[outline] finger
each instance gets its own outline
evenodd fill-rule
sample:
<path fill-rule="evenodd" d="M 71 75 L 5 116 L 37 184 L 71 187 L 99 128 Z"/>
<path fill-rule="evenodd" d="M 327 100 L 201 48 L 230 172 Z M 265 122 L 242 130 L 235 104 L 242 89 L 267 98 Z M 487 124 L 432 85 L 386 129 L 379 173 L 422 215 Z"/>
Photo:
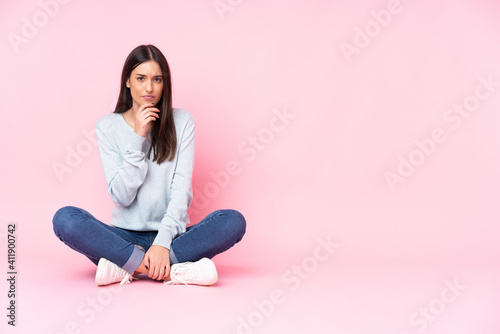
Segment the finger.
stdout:
<path fill-rule="evenodd" d="M 141 114 L 138 114 L 136 120 L 140 122 L 148 122 L 154 119 L 155 120 L 160 117 L 159 116 L 158 113 L 153 111 L 151 112 L 145 112 Z"/>
<path fill-rule="evenodd" d="M 156 280 L 160 280 L 163 277 L 164 273 L 164 268 L 160 266 L 158 266 L 157 269 L 157 274 L 155 278 Z"/>
<path fill-rule="evenodd" d="M 145 110 L 144 114 L 148 116 L 153 115 L 156 117 L 159 117 L 158 114 L 160 111 L 156 108 L 149 108 L 145 109 Z"/>
<path fill-rule="evenodd" d="M 153 103 L 148 103 L 141 105 L 139 108 L 138 112 L 140 112 L 146 109 L 146 108 L 150 108 L 155 106 L 154 105 Z"/>
<path fill-rule="evenodd" d="M 143 105 L 143 110 L 139 109 L 138 114 L 146 114 L 150 112 L 153 112 L 158 113 L 161 111 L 157 108 L 153 106 L 155 105 Z"/>
<path fill-rule="evenodd" d="M 162 280 L 167 280 L 169 278 L 170 272 L 170 267 L 168 263 L 164 268 L 164 274 L 162 278 Z"/>
<path fill-rule="evenodd" d="M 155 267 L 150 261 L 149 263 L 149 268 L 148 277 L 152 278 L 154 274 L 155 268 Z"/>
<path fill-rule="evenodd" d="M 148 277 L 152 278 L 154 277 L 154 273 L 155 269 L 156 268 L 150 267 L 148 275 Z"/>
<path fill-rule="evenodd" d="M 154 266 L 153 275 L 151 277 L 152 279 L 156 279 L 158 278 L 160 273 L 160 269 L 161 267 L 157 265 Z"/>
<path fill-rule="evenodd" d="M 159 115 L 156 113 L 153 112 L 151 113 L 146 114 L 146 117 L 153 117 L 154 119 L 159 118 Z"/>
<path fill-rule="evenodd" d="M 154 121 L 155 121 L 160 117 L 153 114 L 150 115 L 147 115 L 142 117 L 138 117 L 136 121 L 136 124 L 141 124 L 143 127 Z"/>
<path fill-rule="evenodd" d="M 161 266 L 160 268 L 159 266 L 159 274 L 157 278 L 157 280 L 163 280 L 163 279 L 165 272 L 165 267 Z"/>

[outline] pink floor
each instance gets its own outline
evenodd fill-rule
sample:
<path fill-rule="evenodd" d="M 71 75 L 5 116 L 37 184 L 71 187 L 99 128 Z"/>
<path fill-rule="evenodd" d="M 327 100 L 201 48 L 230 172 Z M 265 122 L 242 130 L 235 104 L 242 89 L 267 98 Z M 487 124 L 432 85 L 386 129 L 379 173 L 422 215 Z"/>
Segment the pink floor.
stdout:
<path fill-rule="evenodd" d="M 301 271 L 293 271 L 293 266 L 262 267 L 255 263 L 228 263 L 224 254 L 215 259 L 219 273 L 219 282 L 211 287 L 185 286 L 168 286 L 145 278 L 123 287 L 116 285 L 98 288 L 93 282 L 95 267 L 76 254 L 49 271 L 33 258 L 24 261 L 19 286 L 18 326 L 8 333 L 132 333 L 138 331 L 156 333 L 327 333 L 360 334 L 467 333 L 500 334 L 500 323 L 498 315 L 500 308 L 500 271 L 498 266 L 478 265 L 429 265 L 389 263 L 344 263 L 333 254 L 321 262 L 312 260 L 307 256 L 296 262 Z"/>

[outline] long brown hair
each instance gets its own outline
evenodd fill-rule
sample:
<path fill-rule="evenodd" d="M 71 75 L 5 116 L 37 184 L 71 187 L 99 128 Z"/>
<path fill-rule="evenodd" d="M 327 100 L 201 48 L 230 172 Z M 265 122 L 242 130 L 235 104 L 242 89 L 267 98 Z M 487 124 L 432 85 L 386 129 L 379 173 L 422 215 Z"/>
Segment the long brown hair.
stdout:
<path fill-rule="evenodd" d="M 134 69 L 142 63 L 153 60 L 158 63 L 162 71 L 164 85 L 162 96 L 156 107 L 160 110 L 159 117 L 154 123 L 152 131 L 152 136 L 151 145 L 148 152 L 148 158 L 150 158 L 150 154 L 153 149 L 154 159 L 159 165 L 165 160 L 172 161 L 175 155 L 177 146 L 177 140 L 175 127 L 173 117 L 171 77 L 169 66 L 165 57 L 159 49 L 152 45 L 140 45 L 133 50 L 128 56 L 123 67 L 121 79 L 121 86 L 118 101 L 116 105 L 114 113 L 122 113 L 128 110 L 132 107 L 133 103 L 130 89 L 126 87 L 126 83 Z"/>

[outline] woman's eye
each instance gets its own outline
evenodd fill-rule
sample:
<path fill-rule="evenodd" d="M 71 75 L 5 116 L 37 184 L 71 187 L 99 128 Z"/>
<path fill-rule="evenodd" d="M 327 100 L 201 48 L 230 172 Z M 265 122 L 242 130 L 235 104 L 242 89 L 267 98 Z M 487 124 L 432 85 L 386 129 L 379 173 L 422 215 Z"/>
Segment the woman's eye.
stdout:
<path fill-rule="evenodd" d="M 145 79 L 142 77 L 138 77 L 137 79 L 138 81 L 142 81 Z"/>
<path fill-rule="evenodd" d="M 155 78 L 155 81 L 158 82 L 162 82 L 162 78 Z"/>

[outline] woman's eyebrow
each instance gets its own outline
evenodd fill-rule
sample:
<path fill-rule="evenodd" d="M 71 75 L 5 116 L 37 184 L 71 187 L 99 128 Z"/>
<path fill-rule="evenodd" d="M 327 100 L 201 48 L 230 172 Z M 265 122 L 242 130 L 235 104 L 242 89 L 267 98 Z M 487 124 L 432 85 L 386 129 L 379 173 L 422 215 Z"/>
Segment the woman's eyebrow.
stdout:
<path fill-rule="evenodd" d="M 148 75 L 142 74 L 135 74 L 138 76 L 146 76 Z M 154 75 L 156 76 L 152 76 L 155 77 L 162 77 L 162 75 Z"/>

